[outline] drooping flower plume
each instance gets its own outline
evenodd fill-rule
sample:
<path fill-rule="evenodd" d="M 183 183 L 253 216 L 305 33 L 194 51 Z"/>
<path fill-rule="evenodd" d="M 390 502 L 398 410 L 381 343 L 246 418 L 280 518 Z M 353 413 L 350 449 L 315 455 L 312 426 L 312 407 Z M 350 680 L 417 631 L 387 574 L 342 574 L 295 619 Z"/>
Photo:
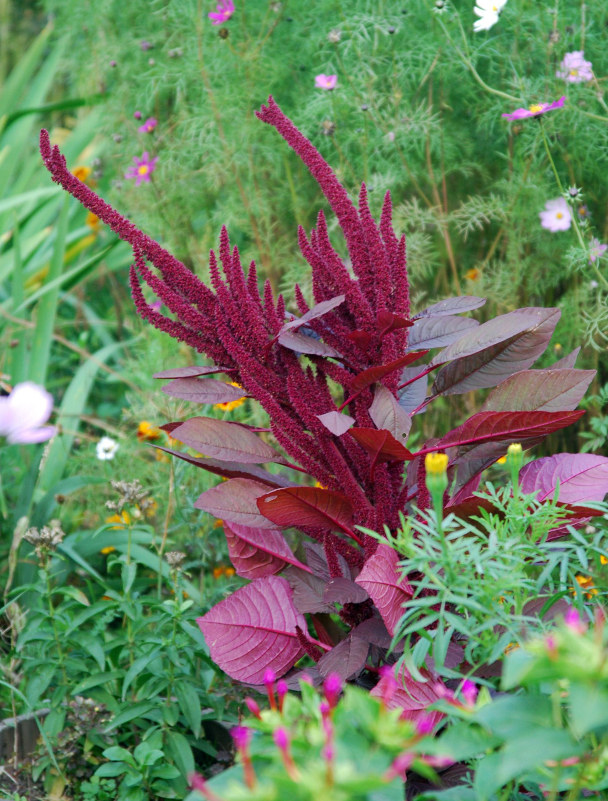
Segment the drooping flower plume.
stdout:
<path fill-rule="evenodd" d="M 129 179 L 134 178 L 135 180 L 135 185 L 138 186 L 143 182 L 150 182 L 151 178 L 150 177 L 156 168 L 158 157 L 150 158 L 148 152 L 143 152 L 141 159 L 134 157 L 135 166 L 131 167 L 125 174 L 125 178 Z"/>
<path fill-rule="evenodd" d="M 560 68 L 556 72 L 556 77 L 564 79 L 567 83 L 578 83 L 591 81 L 593 77 L 592 65 L 590 61 L 584 60 L 584 51 L 574 51 L 565 54 L 563 61 L 560 64 Z"/>
<path fill-rule="evenodd" d="M 563 107 L 565 100 L 565 96 L 562 96 L 560 99 L 551 103 L 538 103 L 530 105 L 528 108 L 518 108 L 513 112 L 507 113 L 503 113 L 502 117 L 512 121 L 518 120 L 531 117 L 537 117 L 549 111 Z"/>
<path fill-rule="evenodd" d="M 5 436 L 8 443 L 39 443 L 49 440 L 55 433 L 57 429 L 53 426 L 44 426 L 53 409 L 53 396 L 42 387 L 30 381 L 27 381 L 16 385 L 8 396 L 0 398 L 0 436 Z"/>
<path fill-rule="evenodd" d="M 565 198 L 561 197 L 547 201 L 545 209 L 539 213 L 542 227 L 552 232 L 564 231 L 570 228 L 572 220 L 571 210 Z"/>

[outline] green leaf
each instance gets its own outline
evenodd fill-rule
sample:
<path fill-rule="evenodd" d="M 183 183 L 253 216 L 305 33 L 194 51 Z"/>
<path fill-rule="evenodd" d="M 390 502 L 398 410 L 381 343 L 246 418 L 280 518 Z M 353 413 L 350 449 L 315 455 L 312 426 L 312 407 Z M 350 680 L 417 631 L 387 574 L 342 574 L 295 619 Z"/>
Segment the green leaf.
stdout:
<path fill-rule="evenodd" d="M 115 777 L 127 772 L 128 766 L 123 762 L 107 762 L 109 763 L 104 763 L 97 768 L 94 774 L 95 776 L 104 777 Z"/>
<path fill-rule="evenodd" d="M 37 670 L 35 675 L 28 681 L 25 691 L 25 696 L 30 706 L 33 707 L 37 704 L 40 698 L 49 686 L 57 670 L 57 666 L 54 660 L 48 664 L 40 666 Z"/>
<path fill-rule="evenodd" d="M 106 728 L 105 731 L 108 732 L 113 730 L 139 717 L 145 717 L 158 705 L 147 701 L 145 702 L 141 702 L 130 705 L 123 711 L 116 716 Z"/>
<path fill-rule="evenodd" d="M 122 761 L 134 767 L 136 764 L 134 757 L 130 751 L 118 746 L 113 746 L 103 750 L 103 755 L 106 759 L 114 761 Z"/>
<path fill-rule="evenodd" d="M 193 686 L 186 680 L 181 680 L 176 684 L 175 691 L 181 711 L 195 737 L 200 737 L 201 727 L 201 707 L 198 694 Z"/>
<path fill-rule="evenodd" d="M 594 684 L 571 684 L 569 691 L 569 703 L 572 726 L 576 735 L 581 736 L 595 729 L 608 726 L 608 692 Z"/>
<path fill-rule="evenodd" d="M 123 592 L 128 595 L 135 579 L 137 571 L 137 565 L 134 561 L 129 563 L 123 563 L 121 567 L 121 576 L 123 588 Z"/>
<path fill-rule="evenodd" d="M 77 684 L 74 688 L 71 693 L 73 695 L 81 694 L 88 690 L 111 681 L 121 678 L 123 675 L 123 670 L 115 670 L 98 673 L 88 677 Z"/>
<path fill-rule="evenodd" d="M 185 736 L 178 732 L 172 731 L 168 731 L 166 737 L 166 744 L 165 749 L 169 757 L 175 764 L 184 778 L 195 770 L 195 762 L 191 746 Z"/>
<path fill-rule="evenodd" d="M 139 674 L 143 673 L 145 667 L 151 663 L 155 659 L 156 659 L 161 650 L 160 646 L 154 648 L 151 652 L 142 656 L 135 660 L 133 664 L 126 673 L 122 689 L 122 699 L 124 702 L 128 690 L 132 682 Z"/>

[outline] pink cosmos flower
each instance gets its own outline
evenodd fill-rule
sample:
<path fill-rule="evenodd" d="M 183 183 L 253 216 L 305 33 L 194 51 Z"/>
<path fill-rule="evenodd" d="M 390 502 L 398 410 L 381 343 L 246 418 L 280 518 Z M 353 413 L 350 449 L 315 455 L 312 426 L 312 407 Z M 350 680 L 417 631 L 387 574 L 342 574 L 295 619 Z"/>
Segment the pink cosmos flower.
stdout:
<path fill-rule="evenodd" d="M 42 426 L 48 419 L 53 408 L 53 398 L 44 388 L 30 381 L 26 381 L 16 385 L 8 396 L 0 398 L 0 436 L 6 436 L 8 443 L 37 443 L 49 440 L 56 433 L 56 426 Z"/>
<path fill-rule="evenodd" d="M 326 90 L 333 90 L 337 86 L 338 78 L 336 74 L 330 75 L 326 75 L 322 73 L 315 77 L 315 87 Z"/>
<path fill-rule="evenodd" d="M 148 118 L 142 125 L 138 127 L 138 132 L 143 133 L 150 133 L 156 128 L 157 124 L 157 120 L 154 118 Z"/>
<path fill-rule="evenodd" d="M 585 60 L 583 51 L 574 51 L 565 54 L 564 58 L 560 65 L 560 69 L 556 72 L 556 76 L 565 80 L 566 82 L 573 83 L 587 82 L 593 80 L 592 63 Z"/>
<path fill-rule="evenodd" d="M 220 25 L 228 21 L 234 13 L 235 9 L 234 3 L 230 0 L 220 0 L 217 4 L 215 12 L 209 12 L 208 16 L 211 20 L 213 25 Z"/>
<path fill-rule="evenodd" d="M 608 245 L 601 243 L 596 237 L 592 237 L 590 245 L 589 258 L 589 262 L 592 263 L 599 259 L 608 248 Z"/>
<path fill-rule="evenodd" d="M 561 197 L 548 201 L 545 205 L 545 209 L 539 213 L 542 227 L 552 232 L 563 231 L 570 229 L 572 219 L 571 212 L 567 202 L 563 197 Z"/>
<path fill-rule="evenodd" d="M 136 182 L 135 185 L 138 186 L 143 182 L 150 182 L 150 175 L 155 170 L 158 157 L 150 158 L 148 152 L 143 152 L 141 159 L 134 157 L 135 166 L 130 168 L 125 174 L 125 178 L 129 179 L 134 178 Z"/>
<path fill-rule="evenodd" d="M 502 116 L 510 120 L 517 120 L 532 117 L 537 117 L 549 111 L 563 107 L 565 100 L 565 96 L 562 96 L 560 99 L 551 103 L 541 103 L 533 104 L 529 107 L 516 109 L 514 112 L 501 114 Z"/>

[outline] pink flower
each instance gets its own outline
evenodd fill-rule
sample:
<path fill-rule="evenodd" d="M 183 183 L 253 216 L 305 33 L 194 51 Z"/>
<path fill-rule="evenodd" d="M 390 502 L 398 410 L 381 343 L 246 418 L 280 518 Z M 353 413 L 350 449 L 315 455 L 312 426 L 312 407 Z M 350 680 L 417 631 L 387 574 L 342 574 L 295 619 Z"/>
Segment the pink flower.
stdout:
<path fill-rule="evenodd" d="M 560 69 L 556 72 L 556 76 L 565 80 L 566 82 L 573 83 L 587 82 L 593 80 L 592 63 L 585 60 L 583 51 L 574 51 L 565 54 L 564 58 L 560 65 Z"/>
<path fill-rule="evenodd" d="M 475 684 L 471 680 L 467 679 L 462 683 L 461 692 L 466 704 L 470 707 L 474 707 L 478 694 L 478 690 Z"/>
<path fill-rule="evenodd" d="M 142 114 L 141 111 L 137 110 L 136 110 L 133 115 L 135 119 L 139 120 L 142 118 Z"/>
<path fill-rule="evenodd" d="M 220 25 L 228 21 L 234 13 L 235 9 L 234 3 L 230 0 L 219 0 L 215 12 L 209 12 L 208 16 L 211 20 L 213 25 Z"/>
<path fill-rule="evenodd" d="M 150 133 L 156 128 L 157 124 L 157 120 L 154 118 L 149 118 L 138 128 L 138 132 L 143 133 Z"/>
<path fill-rule="evenodd" d="M 548 201 L 545 205 L 545 210 L 539 213 L 542 227 L 552 232 L 563 231 L 570 229 L 572 219 L 571 212 L 567 202 L 562 196 L 553 200 Z"/>
<path fill-rule="evenodd" d="M 608 245 L 602 243 L 595 237 L 593 237 L 590 244 L 589 257 L 589 262 L 592 263 L 601 257 L 608 248 Z"/>
<path fill-rule="evenodd" d="M 53 398 L 44 388 L 30 381 L 27 381 L 16 385 L 7 397 L 0 397 L 0 436 L 5 436 L 8 443 L 37 443 L 46 441 L 52 437 L 57 429 L 53 426 L 40 426 L 48 420 L 53 408 Z"/>
<path fill-rule="evenodd" d="M 337 75 L 326 75 L 322 73 L 315 77 L 315 87 L 326 90 L 333 90 L 337 85 L 338 79 Z"/>
<path fill-rule="evenodd" d="M 510 120 L 517 120 L 532 117 L 537 117 L 549 111 L 563 107 L 565 100 L 565 96 L 562 96 L 560 99 L 551 103 L 542 103 L 534 104 L 527 108 L 517 108 L 514 112 L 501 114 L 502 116 Z"/>
<path fill-rule="evenodd" d="M 136 182 L 135 185 L 138 186 L 143 182 L 150 182 L 150 175 L 155 170 L 158 157 L 150 158 L 148 152 L 143 152 L 141 159 L 134 157 L 135 166 L 125 173 L 125 178 L 129 179 L 134 178 Z"/>
<path fill-rule="evenodd" d="M 584 634 L 587 630 L 587 625 L 581 620 L 579 612 L 575 608 L 570 608 L 564 616 L 564 623 L 568 628 L 577 634 Z"/>

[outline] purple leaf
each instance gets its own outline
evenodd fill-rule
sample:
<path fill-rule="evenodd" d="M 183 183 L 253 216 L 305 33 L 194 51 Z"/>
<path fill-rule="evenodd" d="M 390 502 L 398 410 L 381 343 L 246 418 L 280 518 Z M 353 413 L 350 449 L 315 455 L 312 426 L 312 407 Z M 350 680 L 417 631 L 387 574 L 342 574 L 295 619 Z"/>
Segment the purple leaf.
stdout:
<path fill-rule="evenodd" d="M 408 383 L 404 388 L 398 391 L 398 403 L 409 415 L 421 405 L 426 397 L 428 385 L 428 374 L 417 380 L 413 380 L 418 375 L 425 372 L 426 367 L 417 366 L 405 368 L 400 377 L 400 385 L 412 380 L 412 383 Z"/>
<path fill-rule="evenodd" d="M 203 457 L 195 457 L 182 452 L 153 444 L 154 448 L 174 456 L 202 469 L 225 478 L 251 478 L 262 482 L 272 487 L 282 487 L 291 486 L 292 482 L 282 476 L 272 474 L 256 465 L 244 464 L 236 462 L 216 460 Z"/>
<path fill-rule="evenodd" d="M 245 463 L 258 463 L 279 461 L 283 458 L 273 449 L 247 428 L 238 424 L 206 417 L 195 417 L 186 421 L 172 431 L 171 436 L 181 442 L 206 455 L 223 460 L 238 461 Z"/>
<path fill-rule="evenodd" d="M 559 309 L 527 308 L 509 313 L 490 320 L 462 337 L 435 356 L 431 364 L 442 364 L 450 361 L 437 374 L 433 387 L 433 395 L 463 393 L 471 390 L 495 386 L 512 374 L 530 367 L 545 350 L 560 315 Z"/>
<path fill-rule="evenodd" d="M 323 596 L 325 602 L 343 605 L 347 603 L 362 603 L 370 597 L 364 588 L 348 578 L 341 577 L 337 577 L 329 580 L 326 585 Z"/>
<path fill-rule="evenodd" d="M 445 299 L 419 312 L 414 316 L 414 320 L 421 318 L 443 316 L 464 313 L 478 308 L 482 306 L 486 303 L 486 299 L 473 296 L 460 296 Z"/>
<path fill-rule="evenodd" d="M 335 606 L 322 598 L 326 585 L 326 580 L 316 575 L 312 575 L 294 567 L 290 567 L 285 571 L 284 576 L 289 583 L 293 591 L 293 602 L 296 609 L 302 613 L 335 613 Z"/>
<path fill-rule="evenodd" d="M 412 597 L 413 591 L 407 580 L 402 577 L 397 566 L 399 559 L 397 552 L 388 545 L 380 544 L 372 557 L 367 560 L 361 572 L 354 581 L 365 589 L 374 602 L 383 619 L 389 634 L 393 635 L 397 624 L 403 613 L 403 604 Z"/>
<path fill-rule="evenodd" d="M 254 528 L 275 529 L 278 527 L 261 514 L 257 506 L 257 499 L 268 493 L 268 486 L 257 481 L 244 478 L 233 478 L 202 493 L 194 503 L 194 507 L 208 512 L 218 518 L 226 521 Z"/>
<path fill-rule="evenodd" d="M 204 636 L 212 658 L 226 674 L 235 680 L 257 684 L 262 683 L 265 672 L 270 669 L 278 676 L 285 674 L 304 653 L 296 632 L 296 626 L 306 632 L 306 621 L 293 605 L 291 590 L 287 581 L 281 577 L 269 576 L 254 581 L 238 590 L 215 606 L 197 622 Z"/>
<path fill-rule="evenodd" d="M 380 384 L 376 388 L 374 394 L 374 399 L 369 409 L 369 414 L 372 420 L 378 429 L 383 429 L 388 430 L 393 437 L 399 442 L 403 442 L 407 440 L 411 427 L 411 418 L 407 413 L 400 405 L 391 392 L 384 385 Z"/>
<path fill-rule="evenodd" d="M 303 544 L 304 551 L 306 555 L 306 561 L 308 566 L 316 576 L 322 577 L 326 583 L 330 578 L 330 572 L 324 548 L 320 543 L 309 541 Z M 337 562 L 343 577 L 350 578 L 351 572 L 345 558 L 339 552 L 336 556 Z"/>
<path fill-rule="evenodd" d="M 258 498 L 257 505 L 260 512 L 271 521 L 281 527 L 295 526 L 337 528 L 350 532 L 353 511 L 352 506 L 346 495 L 341 493 L 319 488 L 298 486 L 268 492 Z"/>
<path fill-rule="evenodd" d="M 563 453 L 548 457 L 541 458 L 524 466 L 520 472 L 520 485 L 523 493 L 538 491 L 537 500 L 542 501 L 548 498 L 554 498 L 557 485 L 559 482 L 559 501 L 563 503 L 578 504 L 582 502 L 601 502 L 608 493 L 608 458 L 592 454 L 574 454 Z"/>
<path fill-rule="evenodd" d="M 383 377 L 400 368 L 404 367 L 420 358 L 422 358 L 428 354 L 428 349 L 422 351 L 408 354 L 389 363 L 375 367 L 368 368 L 356 376 L 353 381 L 351 387 L 352 391 L 359 391 L 376 382 L 380 381 Z"/>
<path fill-rule="evenodd" d="M 565 369 L 574 368 L 578 355 L 581 349 L 582 348 L 578 347 L 577 348 L 548 367 L 543 369 L 549 370 L 560 369 Z"/>
<path fill-rule="evenodd" d="M 377 324 L 380 331 L 380 336 L 384 336 L 393 331 L 414 326 L 413 322 L 401 316 L 394 314 L 386 309 L 378 313 L 377 318 Z"/>
<path fill-rule="evenodd" d="M 225 523 L 224 528 L 230 558 L 238 575 L 244 578 L 253 579 L 275 574 L 279 572 L 288 564 L 292 564 L 305 571 L 313 573 L 308 567 L 297 560 L 280 532 L 266 529 L 248 527 L 233 523 L 229 524 Z"/>
<path fill-rule="evenodd" d="M 381 618 L 375 616 L 365 620 L 353 629 L 352 634 L 378 647 L 388 649 L 390 646 L 392 638 Z"/>
<path fill-rule="evenodd" d="M 355 420 L 354 418 L 346 414 L 341 413 L 337 411 L 333 411 L 321 415 L 317 415 L 318 418 L 323 425 L 333 434 L 337 436 L 341 436 L 354 424 Z"/>
<path fill-rule="evenodd" d="M 371 690 L 370 695 L 380 698 L 386 697 L 388 709 L 402 709 L 401 719 L 406 719 L 416 723 L 419 719 L 430 717 L 434 726 L 445 716 L 441 711 L 426 711 L 429 706 L 444 697 L 443 691 L 447 688 L 438 680 L 437 676 L 424 669 L 419 670 L 425 681 L 419 681 L 413 678 L 404 664 L 402 664 L 395 678 L 383 675 L 377 685 Z M 397 687 L 393 686 L 396 680 Z"/>
<path fill-rule="evenodd" d="M 314 306 L 301 317 L 284 324 L 280 330 L 280 335 L 286 332 L 297 328 L 313 320 L 326 314 L 343 303 L 345 299 L 345 295 L 340 295 L 330 299 L 319 303 Z"/>
<path fill-rule="evenodd" d="M 369 453 L 372 458 L 372 467 L 377 463 L 396 461 L 403 461 L 413 459 L 413 455 L 408 449 L 395 439 L 389 431 L 365 427 L 352 427 L 349 432 L 352 437 Z"/>
<path fill-rule="evenodd" d="M 186 366 L 162 371 L 154 374 L 153 377 L 157 379 L 180 379 L 212 374 L 222 372 L 227 373 L 234 372 L 235 368 L 222 367 L 218 366 Z"/>
<path fill-rule="evenodd" d="M 174 380 L 162 387 L 162 391 L 169 396 L 196 403 L 213 404 L 230 402 L 243 398 L 246 394 L 242 388 L 233 386 L 213 379 L 184 378 Z"/>
<path fill-rule="evenodd" d="M 279 344 L 297 353 L 326 357 L 340 357 L 339 352 L 332 347 L 318 340 L 313 337 L 291 331 L 288 331 L 279 335 L 278 340 Z"/>
<path fill-rule="evenodd" d="M 438 317 L 424 317 L 416 320 L 408 335 L 408 351 L 419 349 L 430 349 L 447 346 L 456 341 L 471 329 L 480 326 L 476 319 L 453 316 L 440 316 Z"/>
<path fill-rule="evenodd" d="M 595 370 L 557 369 L 559 370 L 527 370 L 516 373 L 505 380 L 489 394 L 480 411 L 558 411 L 575 409 L 578 405 L 595 375 Z"/>
<path fill-rule="evenodd" d="M 331 673 L 337 673 L 345 681 L 353 677 L 361 671 L 365 665 L 369 649 L 369 643 L 358 637 L 350 634 L 330 651 L 322 656 L 317 665 L 322 676 L 326 677 Z"/>

